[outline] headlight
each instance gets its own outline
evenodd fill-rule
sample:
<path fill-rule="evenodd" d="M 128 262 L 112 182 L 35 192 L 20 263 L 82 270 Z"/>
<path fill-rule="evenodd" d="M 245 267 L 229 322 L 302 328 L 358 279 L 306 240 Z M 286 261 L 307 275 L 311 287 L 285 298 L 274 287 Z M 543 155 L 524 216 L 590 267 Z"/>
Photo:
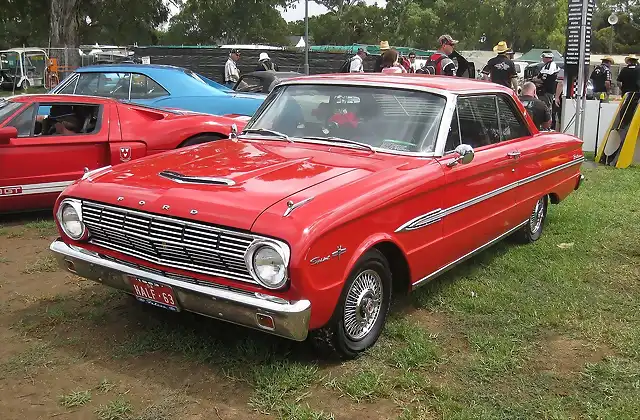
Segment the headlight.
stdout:
<path fill-rule="evenodd" d="M 254 242 L 250 247 L 245 255 L 245 261 L 251 274 L 260 284 L 269 289 L 278 289 L 283 287 L 287 281 L 287 271 L 289 260 L 289 249 L 287 245 L 278 241 L 268 240 L 262 240 Z"/>
<path fill-rule="evenodd" d="M 87 239 L 88 233 L 85 225 L 82 220 L 81 203 L 80 201 L 71 199 L 65 199 L 61 203 L 57 213 L 58 222 L 59 222 L 62 229 L 66 235 L 75 240 Z"/>

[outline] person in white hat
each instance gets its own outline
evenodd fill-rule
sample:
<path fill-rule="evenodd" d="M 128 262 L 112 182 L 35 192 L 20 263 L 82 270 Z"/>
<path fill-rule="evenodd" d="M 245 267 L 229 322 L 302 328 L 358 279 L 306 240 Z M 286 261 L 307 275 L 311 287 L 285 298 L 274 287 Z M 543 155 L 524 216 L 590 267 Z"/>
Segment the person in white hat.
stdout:
<path fill-rule="evenodd" d="M 622 68 L 617 78 L 618 84 L 621 90 L 622 95 L 629 92 L 640 92 L 640 67 L 638 64 L 638 59 L 633 53 L 625 57 L 626 67 Z"/>
<path fill-rule="evenodd" d="M 271 61 L 270 57 L 269 57 L 268 53 L 264 52 L 262 52 L 261 54 L 260 52 L 258 64 L 255 70 L 256 71 L 279 71 L 278 65 Z"/>

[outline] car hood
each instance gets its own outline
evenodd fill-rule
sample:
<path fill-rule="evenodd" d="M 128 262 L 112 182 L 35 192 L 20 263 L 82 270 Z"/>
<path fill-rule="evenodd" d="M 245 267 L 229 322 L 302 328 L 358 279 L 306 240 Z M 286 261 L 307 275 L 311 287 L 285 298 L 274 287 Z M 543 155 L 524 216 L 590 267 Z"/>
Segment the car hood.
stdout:
<path fill-rule="evenodd" d="M 284 142 L 236 142 L 232 140 L 221 140 L 216 142 L 177 150 L 119 165 L 105 172 L 99 173 L 71 187 L 64 193 L 67 195 L 164 215 L 203 221 L 219 225 L 249 230 L 260 214 L 276 203 L 300 191 L 351 172 L 350 182 L 375 171 L 384 162 L 364 150 L 338 152 L 314 145 L 294 145 Z"/>

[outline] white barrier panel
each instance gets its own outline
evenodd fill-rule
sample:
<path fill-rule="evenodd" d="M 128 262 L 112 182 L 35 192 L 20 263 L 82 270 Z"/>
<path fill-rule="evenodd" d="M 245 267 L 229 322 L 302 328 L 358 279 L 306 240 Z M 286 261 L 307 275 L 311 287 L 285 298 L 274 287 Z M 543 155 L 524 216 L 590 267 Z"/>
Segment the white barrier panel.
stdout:
<path fill-rule="evenodd" d="M 585 119 L 584 126 L 583 151 L 588 152 L 595 152 L 596 131 L 598 123 L 598 112 L 600 106 L 600 118 L 597 136 L 598 140 L 598 147 L 602 142 L 611 123 L 615 116 L 619 104 L 618 102 L 602 103 L 596 100 L 586 100 L 586 107 L 584 115 Z M 575 131 L 575 100 L 563 98 L 562 131 L 573 135 Z"/>

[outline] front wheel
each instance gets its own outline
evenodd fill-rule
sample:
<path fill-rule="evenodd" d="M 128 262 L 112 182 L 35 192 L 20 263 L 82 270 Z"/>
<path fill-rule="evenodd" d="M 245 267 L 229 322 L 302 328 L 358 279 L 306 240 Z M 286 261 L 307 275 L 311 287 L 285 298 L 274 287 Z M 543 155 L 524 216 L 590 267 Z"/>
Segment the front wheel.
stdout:
<path fill-rule="evenodd" d="M 24 80 L 23 80 L 20 86 L 21 90 L 25 92 L 29 90 L 30 84 L 28 80 L 26 79 Z"/>
<path fill-rule="evenodd" d="M 389 310 L 391 300 L 392 278 L 388 262 L 382 253 L 376 250 L 369 250 L 356 264 L 345 285 L 341 296 L 332 318 L 327 325 L 320 329 L 312 332 L 312 340 L 314 344 L 320 351 L 345 358 L 356 358 L 376 343 L 383 329 Z"/>
<path fill-rule="evenodd" d="M 523 243 L 531 243 L 537 241 L 541 236 L 544 226 L 545 218 L 546 220 L 548 201 L 546 196 L 542 196 L 535 204 L 527 223 L 520 229 L 517 236 L 518 240 Z"/>

